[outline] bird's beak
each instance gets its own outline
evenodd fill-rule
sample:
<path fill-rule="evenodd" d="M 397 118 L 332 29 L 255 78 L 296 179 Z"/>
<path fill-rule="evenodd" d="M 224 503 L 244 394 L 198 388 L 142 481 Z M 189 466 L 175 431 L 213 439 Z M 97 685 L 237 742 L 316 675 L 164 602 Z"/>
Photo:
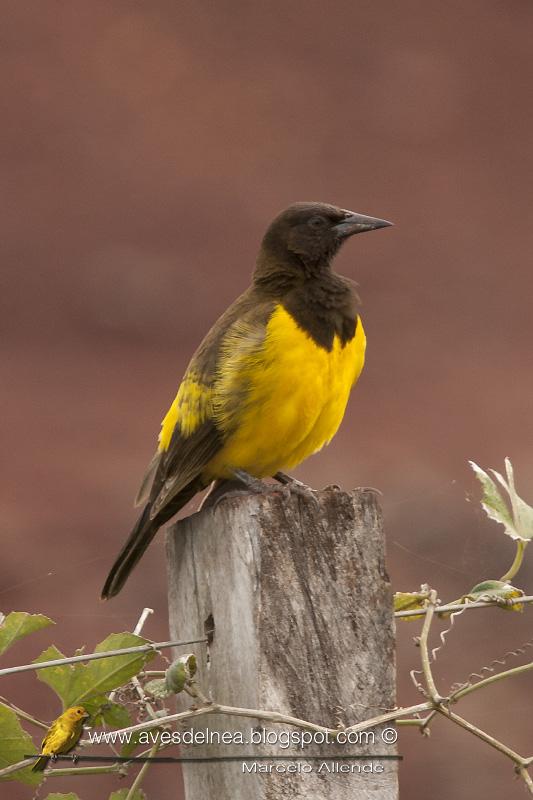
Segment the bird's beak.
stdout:
<path fill-rule="evenodd" d="M 365 232 L 393 225 L 393 223 L 385 220 L 351 212 L 347 212 L 346 218 L 340 223 L 334 226 L 339 237 L 345 238 L 358 233 Z"/>
<path fill-rule="evenodd" d="M 91 715 L 87 712 L 86 712 L 82 715 L 82 719 L 86 719 L 90 718 Z"/>

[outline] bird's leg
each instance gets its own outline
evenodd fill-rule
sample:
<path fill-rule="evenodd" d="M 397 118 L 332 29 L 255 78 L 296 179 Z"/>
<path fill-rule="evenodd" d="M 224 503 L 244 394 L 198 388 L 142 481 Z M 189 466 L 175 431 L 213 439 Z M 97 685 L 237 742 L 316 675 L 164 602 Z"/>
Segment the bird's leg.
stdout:
<path fill-rule="evenodd" d="M 248 491 L 256 494 L 260 494 L 269 492 L 273 490 L 271 486 L 267 484 L 243 470 L 234 469 L 233 474 L 237 481 L 241 483 Z"/>
<path fill-rule="evenodd" d="M 76 765 L 78 762 L 80 757 L 79 754 L 73 753 L 71 756 L 73 764 Z"/>
<path fill-rule="evenodd" d="M 223 499 L 245 495 L 250 493 L 259 494 L 263 494 L 280 491 L 278 487 L 263 482 L 243 470 L 233 470 L 233 474 L 234 478 L 230 479 L 216 480 L 201 504 L 200 508 L 216 508 Z"/>
<path fill-rule="evenodd" d="M 312 489 L 304 483 L 281 471 L 274 474 L 273 478 L 282 484 L 288 487 L 291 492 L 311 501 L 314 505 L 318 507 L 319 503 L 316 497 L 316 490 Z"/>
<path fill-rule="evenodd" d="M 199 507 L 199 511 L 210 508 L 216 508 L 220 501 L 227 496 L 235 496 L 246 492 L 237 481 L 226 479 L 217 479 L 212 483 L 210 488 L 202 500 Z"/>
<path fill-rule="evenodd" d="M 277 481 L 284 485 L 288 485 L 290 487 L 302 487 L 306 490 L 315 491 L 302 482 L 291 476 L 283 472 L 280 471 L 275 473 L 272 477 Z"/>

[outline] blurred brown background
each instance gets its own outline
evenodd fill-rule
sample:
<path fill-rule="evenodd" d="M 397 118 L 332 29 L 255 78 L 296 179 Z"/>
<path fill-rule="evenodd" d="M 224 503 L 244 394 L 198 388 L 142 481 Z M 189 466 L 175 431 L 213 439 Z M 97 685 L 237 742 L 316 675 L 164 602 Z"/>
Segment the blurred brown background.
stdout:
<path fill-rule="evenodd" d="M 301 467 L 297 475 L 312 484 L 371 485 L 382 489 L 388 537 L 388 565 L 395 589 L 415 589 L 426 580 L 449 600 L 483 579 L 500 577 L 512 559 L 513 546 L 464 494 L 480 495 L 466 459 L 500 469 L 507 454 L 513 459 L 523 496 L 533 498 L 531 253 L 533 249 L 532 52 L 533 6 L 530 0 L 404 1 L 183 2 L 7 1 L 2 4 L 2 181 L 5 204 L 0 218 L 3 264 L 2 316 L 4 457 L 0 608 L 45 612 L 57 622 L 52 641 L 69 654 L 84 643 L 90 649 L 109 632 L 132 628 L 144 604 L 157 610 L 144 632 L 154 640 L 167 637 L 163 535 L 159 537 L 120 597 L 104 605 L 97 599 L 104 577 L 134 519 L 132 499 L 188 359 L 211 323 L 248 282 L 259 240 L 272 215 L 293 200 L 320 199 L 395 221 L 396 228 L 351 240 L 337 261 L 337 268 L 360 282 L 369 345 L 367 366 L 335 443 Z M 403 795 L 409 797 L 421 784 L 434 800 L 524 796 L 509 761 L 438 719 L 429 742 L 410 729 L 401 731 Z M 439 662 L 443 689 L 531 636 L 531 616 L 487 610 L 460 619 Z M 461 711 L 524 754 L 532 752 L 531 678 L 522 677 L 471 697 Z M 30 674 L 6 681 L 1 692 L 47 720 L 59 713 L 53 693 Z M 400 702 L 418 702 L 407 673 L 419 656 L 411 644 L 417 626 L 398 625 Z M 84 800 L 103 797 L 118 784 L 112 779 L 47 782 L 48 791 L 77 790 Z M 150 770 L 145 785 L 149 798 L 176 798 L 174 768 Z M 9 665 L 33 659 L 51 640 L 46 630 L 10 651 Z M 530 558 L 517 583 L 532 592 L 533 574 Z M 32 792 L 9 783 L 10 798 L 29 798 Z"/>

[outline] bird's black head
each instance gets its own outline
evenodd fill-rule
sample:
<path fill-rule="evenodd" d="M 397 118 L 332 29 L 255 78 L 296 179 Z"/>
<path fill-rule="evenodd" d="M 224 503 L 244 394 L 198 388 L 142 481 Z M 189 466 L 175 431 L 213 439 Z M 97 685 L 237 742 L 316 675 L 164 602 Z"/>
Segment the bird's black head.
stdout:
<path fill-rule="evenodd" d="M 258 268 L 269 263 L 271 268 L 275 261 L 281 266 L 300 268 L 304 274 L 315 274 L 322 269 L 329 266 L 330 262 L 344 241 L 352 235 L 388 226 L 393 224 L 384 220 L 362 215 L 324 203 L 310 202 L 301 202 L 288 207 L 275 218 L 267 230 L 263 239 Z"/>

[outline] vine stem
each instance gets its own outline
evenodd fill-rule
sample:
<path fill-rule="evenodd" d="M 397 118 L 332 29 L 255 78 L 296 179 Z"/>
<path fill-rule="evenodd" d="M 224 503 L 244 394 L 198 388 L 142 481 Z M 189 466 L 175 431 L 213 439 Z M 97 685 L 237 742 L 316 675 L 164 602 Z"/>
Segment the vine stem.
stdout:
<path fill-rule="evenodd" d="M 479 609 L 520 605 L 525 605 L 533 603 L 533 596 L 528 596 L 530 595 L 501 601 L 500 597 L 498 600 L 488 600 L 464 603 L 454 602 L 438 606 L 437 611 L 438 615 L 448 612 Z M 427 608 L 416 609 L 394 612 L 395 618 L 406 618 L 415 616 L 422 617 L 427 613 Z"/>
<path fill-rule="evenodd" d="M 23 665 L 8 668 L 0 669 L 0 676 L 58 666 L 69 664 L 106 658 L 128 654 L 149 652 L 153 651 L 156 652 L 162 649 L 187 645 L 197 643 L 207 643 L 206 636 L 192 640 L 180 641 L 170 641 L 151 643 L 144 645 L 101 652 L 96 652 L 42 662 Z"/>
<path fill-rule="evenodd" d="M 441 706 L 437 710 L 438 712 L 491 746 L 509 758 L 520 768 L 526 768 L 528 760 L 520 755 L 510 748 L 484 731 L 458 715 Z"/>
<path fill-rule="evenodd" d="M 133 800 L 134 797 L 137 790 L 140 786 L 144 777 L 146 772 L 150 766 L 151 762 L 147 760 L 142 766 L 135 778 L 126 796 L 125 800 Z M 155 743 L 149 751 L 148 758 L 150 758 L 156 755 L 159 749 L 159 744 Z"/>
<path fill-rule="evenodd" d="M 527 769 L 527 766 L 518 766 L 518 772 L 524 781 L 529 792 L 529 793 L 533 795 L 533 781 Z"/>
<path fill-rule="evenodd" d="M 500 579 L 500 581 L 505 582 L 512 580 L 519 570 L 522 564 L 526 546 L 529 542 L 527 541 L 519 539 L 517 542 L 517 548 L 514 560 L 510 568 Z"/>
<path fill-rule="evenodd" d="M 18 716 L 27 721 L 38 727 L 47 731 L 50 726 L 45 723 L 40 721 L 33 717 L 29 714 L 13 704 L 9 703 L 5 697 L 0 696 L 0 705 L 5 707 L 15 712 Z"/>
<path fill-rule="evenodd" d="M 7 766 L 0 770 L 0 778 L 3 778 L 14 772 L 16 772 L 36 763 L 34 758 L 28 758 Z"/>
<path fill-rule="evenodd" d="M 530 663 L 513 668 L 504 671 L 488 677 L 477 682 L 471 685 L 458 690 L 451 695 L 451 700 L 457 700 L 479 689 L 503 679 L 524 673 L 533 669 L 533 662 L 528 662 Z"/>
<path fill-rule="evenodd" d="M 46 771 L 45 774 L 48 777 L 68 777 L 80 775 L 116 774 L 114 773 L 125 774 L 123 764 L 118 763 L 107 766 L 62 768 L 54 768 Z"/>
<path fill-rule="evenodd" d="M 529 792 L 533 796 L 533 782 L 527 769 L 531 762 L 531 758 L 524 757 L 470 722 L 443 705 L 443 701 L 452 699 L 441 697 L 436 687 L 432 673 L 428 647 L 428 639 L 437 601 L 437 592 L 425 587 L 428 591 L 428 603 L 422 631 L 419 642 L 421 653 L 421 663 L 428 691 L 432 701 L 433 710 L 425 722 L 425 726 L 436 712 L 440 714 L 475 736 L 513 761 Z M 486 685 L 494 681 L 497 676 L 490 676 L 490 678 L 480 681 L 477 685 L 481 684 Z M 514 674 L 517 670 L 526 671 L 522 668 L 516 668 L 505 672 Z M 462 694 L 468 693 L 465 689 L 470 688 L 473 692 L 473 687 L 466 687 Z M 502 679 L 503 672 L 498 678 Z"/>
<path fill-rule="evenodd" d="M 152 719 L 156 716 L 155 712 L 151 704 L 146 700 L 146 696 L 139 680 L 137 676 L 134 676 L 131 681 L 146 709 Z M 140 616 L 133 631 L 134 635 L 140 635 L 146 621 L 150 615 L 154 613 L 154 610 L 148 607 L 145 607 Z M 109 696 L 109 701 L 113 702 L 118 690 L 114 690 Z"/>
<path fill-rule="evenodd" d="M 428 693 L 435 706 L 438 706 L 443 700 L 436 687 L 432 673 L 428 647 L 428 639 L 431 626 L 435 611 L 437 600 L 437 592 L 434 590 L 429 590 L 428 603 L 419 642 L 421 655 L 421 662 Z"/>
<path fill-rule="evenodd" d="M 215 703 L 209 705 L 165 716 L 154 720 L 150 720 L 112 732 L 113 736 L 117 737 L 129 733 L 147 730 L 177 721 L 181 721 L 211 714 L 221 714 L 231 716 L 239 716 L 291 725 L 296 727 L 323 733 L 328 733 L 333 737 L 339 733 L 339 729 L 320 725 L 278 712 L 257 709 L 233 707 Z M 359 732 L 402 717 L 426 711 L 432 710 L 434 704 L 430 701 L 403 708 L 398 708 L 386 713 L 342 729 L 345 732 Z M 101 741 L 105 741 L 103 736 Z"/>

